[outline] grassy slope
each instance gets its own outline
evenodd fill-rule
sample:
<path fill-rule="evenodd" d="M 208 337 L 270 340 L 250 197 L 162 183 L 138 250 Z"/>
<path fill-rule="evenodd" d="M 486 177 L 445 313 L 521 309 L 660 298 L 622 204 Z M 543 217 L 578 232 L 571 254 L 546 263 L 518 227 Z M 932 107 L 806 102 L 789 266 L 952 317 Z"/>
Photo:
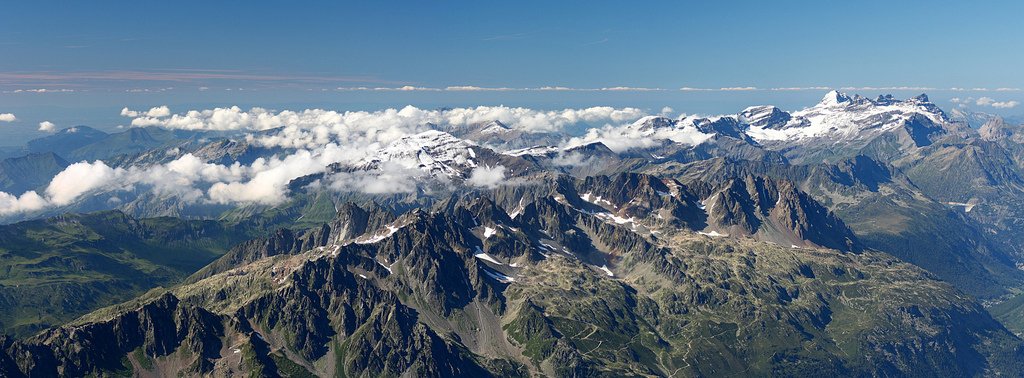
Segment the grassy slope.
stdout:
<path fill-rule="evenodd" d="M 118 212 L 101 212 L 82 215 L 70 215 L 0 226 L 0 308 L 0 332 L 22 336 L 74 318 L 94 309 L 131 298 L 157 286 L 172 285 L 216 258 L 243 238 L 243 233 L 221 223 L 210 221 L 189 221 L 172 218 L 156 218 L 137 220 Z"/>

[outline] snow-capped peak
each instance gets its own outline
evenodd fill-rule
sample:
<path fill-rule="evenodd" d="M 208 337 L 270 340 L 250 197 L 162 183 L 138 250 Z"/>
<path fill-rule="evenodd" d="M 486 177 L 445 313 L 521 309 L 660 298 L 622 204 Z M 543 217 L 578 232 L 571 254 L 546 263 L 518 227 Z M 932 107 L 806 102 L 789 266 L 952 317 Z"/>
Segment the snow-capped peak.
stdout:
<path fill-rule="evenodd" d="M 356 165 L 358 168 L 369 169 L 376 168 L 383 162 L 396 163 L 406 168 L 417 168 L 426 172 L 437 174 L 443 174 L 450 177 L 461 175 L 468 168 L 476 167 L 474 147 L 465 141 L 445 132 L 434 130 L 429 130 L 424 132 L 403 137 L 382 148 Z"/>
<path fill-rule="evenodd" d="M 922 117 L 936 125 L 944 125 L 949 121 L 938 107 L 929 102 L 926 94 L 905 100 L 899 100 L 890 95 L 880 96 L 874 101 L 860 96 L 849 96 L 834 90 L 827 93 L 819 104 L 806 109 L 790 113 L 784 123 L 772 122 L 764 122 L 764 116 L 771 107 L 757 107 L 749 108 L 740 115 L 750 126 L 746 133 L 759 142 L 770 141 L 793 141 L 826 137 L 836 143 L 846 140 L 857 139 L 866 139 L 897 128 L 916 118 Z"/>
<path fill-rule="evenodd" d="M 641 130 L 655 129 L 662 128 L 673 127 L 676 122 L 668 117 L 660 116 L 646 116 L 639 119 L 632 124 L 631 127 Z"/>
<path fill-rule="evenodd" d="M 480 134 L 496 134 L 505 133 L 511 131 L 508 127 L 499 121 L 492 121 L 484 126 L 484 127 L 480 129 Z"/>
<path fill-rule="evenodd" d="M 784 126 L 791 118 L 790 114 L 774 106 L 755 106 L 744 109 L 739 115 L 739 120 L 753 127 L 774 128 Z"/>
<path fill-rule="evenodd" d="M 827 93 L 818 104 L 819 107 L 833 107 L 848 104 L 852 99 L 848 96 L 835 90 L 832 90 Z"/>

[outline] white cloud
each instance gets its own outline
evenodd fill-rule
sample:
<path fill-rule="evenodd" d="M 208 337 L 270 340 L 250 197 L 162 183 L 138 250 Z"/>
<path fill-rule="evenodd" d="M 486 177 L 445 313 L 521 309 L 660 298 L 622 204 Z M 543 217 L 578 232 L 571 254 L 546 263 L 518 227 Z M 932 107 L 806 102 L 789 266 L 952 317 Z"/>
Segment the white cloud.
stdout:
<path fill-rule="evenodd" d="M 499 165 L 498 166 L 492 167 L 481 166 L 473 169 L 467 181 L 468 184 L 479 187 L 492 188 L 500 186 L 505 179 L 505 173 L 506 167 Z"/>
<path fill-rule="evenodd" d="M 931 87 L 900 86 L 884 87 L 876 87 L 867 86 L 863 87 L 843 87 L 839 90 L 862 91 L 926 91 L 937 90 L 937 88 Z"/>
<path fill-rule="evenodd" d="M 551 160 L 551 163 L 556 166 L 565 167 L 572 167 L 584 165 L 589 163 L 592 159 L 589 157 L 585 157 L 582 153 L 572 152 L 567 153 L 563 151 L 561 152 Z"/>
<path fill-rule="evenodd" d="M 617 87 L 612 87 L 600 88 L 601 91 L 662 91 L 665 89 L 657 88 L 634 87 L 620 86 L 615 86 Z"/>
<path fill-rule="evenodd" d="M 827 91 L 831 89 L 830 87 L 822 86 L 813 86 L 809 87 L 778 87 L 769 89 L 772 91 L 823 91 L 821 90 Z"/>
<path fill-rule="evenodd" d="M 20 196 L 15 196 L 4 192 L 0 192 L 0 215 L 30 212 L 39 210 L 49 206 L 48 202 L 34 191 L 29 191 Z"/>
<path fill-rule="evenodd" d="M 39 123 L 39 126 L 38 131 L 47 132 L 54 132 L 56 127 L 57 126 L 53 123 L 49 121 L 44 121 Z"/>
<path fill-rule="evenodd" d="M 714 135 L 700 132 L 693 123 L 686 120 L 679 121 L 676 126 L 653 129 L 638 127 L 642 119 L 632 125 L 618 126 L 607 125 L 600 128 L 591 128 L 582 136 L 572 138 L 564 144 L 564 148 L 570 148 L 600 142 L 616 153 L 620 153 L 633 149 L 641 149 L 654 147 L 667 140 L 677 143 L 691 145 L 699 145 Z"/>
<path fill-rule="evenodd" d="M 13 93 L 68 93 L 75 92 L 75 90 L 63 88 L 64 89 L 56 89 L 39 88 L 35 89 L 22 89 L 14 90 Z"/>
<path fill-rule="evenodd" d="M 750 86 L 745 86 L 747 87 L 724 87 L 719 89 L 719 90 L 724 91 L 755 91 L 759 88 Z"/>
<path fill-rule="evenodd" d="M 138 117 L 159 118 L 166 117 L 171 114 L 170 110 L 168 106 L 165 105 L 163 106 L 154 107 L 145 112 L 131 110 L 126 107 L 121 110 L 120 115 L 124 117 L 134 118 Z"/>
<path fill-rule="evenodd" d="M 318 109 L 308 109 L 300 111 L 287 110 L 276 112 L 261 108 L 255 108 L 245 111 L 237 107 L 217 108 L 210 110 L 195 110 L 158 118 L 125 109 L 122 114 L 130 117 L 134 114 L 132 125 L 137 127 L 156 126 L 175 129 L 198 130 L 266 130 L 284 126 L 289 137 L 298 139 L 272 141 L 274 145 L 297 146 L 296 140 L 322 145 L 327 142 L 329 137 L 348 138 L 356 134 L 372 134 L 393 135 L 398 130 L 401 134 L 422 131 L 427 124 L 460 126 L 497 120 L 512 127 L 527 131 L 538 132 L 560 131 L 566 127 L 581 123 L 628 122 L 646 115 L 645 111 L 635 108 L 599 107 L 545 111 L 517 107 L 493 106 L 484 106 L 443 110 L 425 110 L 410 106 L 400 109 L 389 109 L 372 112 L 360 111 L 340 112 Z"/>
<path fill-rule="evenodd" d="M 17 120 L 17 119 L 14 114 L 10 113 L 0 113 L 0 122 L 13 122 Z"/>
<path fill-rule="evenodd" d="M 126 171 L 120 168 L 111 168 L 101 161 L 96 161 L 93 163 L 81 162 L 70 165 L 52 179 L 46 190 L 47 197 L 52 204 L 59 206 L 69 204 L 82 195 L 91 191 L 102 188 L 124 175 Z"/>
<path fill-rule="evenodd" d="M 418 186 L 417 179 L 425 175 L 422 170 L 406 167 L 390 162 L 385 162 L 378 169 L 367 171 L 339 172 L 328 177 L 328 188 L 340 192 L 359 192 L 373 194 L 411 193 L 416 191 Z"/>
<path fill-rule="evenodd" d="M 512 127 L 528 131 L 560 131 L 577 124 L 601 125 L 620 124 L 633 121 L 647 114 L 640 109 L 603 107 L 554 110 L 549 111 L 499 106 L 432 110 L 425 110 L 410 106 L 371 112 L 337 112 L 318 109 L 274 111 L 258 108 L 244 111 L 238 107 L 196 110 L 173 115 L 166 106 L 158 106 L 145 111 L 122 109 L 123 116 L 131 117 L 133 126 L 161 126 L 178 129 L 258 131 L 281 128 L 269 133 L 248 133 L 245 140 L 258 145 L 286 148 L 281 155 L 258 159 L 247 165 L 236 162 L 229 165 L 208 163 L 190 153 L 164 164 L 118 168 L 112 167 L 101 161 L 74 163 L 54 177 L 43 193 L 27 192 L 19 196 L 0 192 L 0 215 L 34 211 L 50 207 L 67 206 L 95 193 L 103 192 L 129 202 L 134 194 L 123 195 L 115 192 L 148 193 L 160 197 L 174 197 L 185 203 L 211 203 L 226 204 L 245 203 L 278 204 L 290 196 L 288 185 L 295 178 L 324 171 L 332 163 L 353 164 L 398 139 L 442 126 L 460 126 L 497 120 Z M 425 189 L 419 186 L 427 174 L 419 169 L 384 163 L 375 170 L 334 174 L 322 180 L 321 184 L 334 190 L 376 194 L 412 192 Z M 504 179 L 506 172 L 504 166 L 479 168 L 471 172 L 466 184 L 487 187 L 495 186 Z M 45 121 L 40 127 L 53 132 L 57 126 Z M 175 157 L 181 151 L 167 152 Z"/>
<path fill-rule="evenodd" d="M 527 88 L 519 88 L 497 87 L 489 87 L 467 86 L 449 86 L 444 89 L 447 91 L 511 91 L 530 90 Z"/>
<path fill-rule="evenodd" d="M 989 97 L 981 97 L 976 100 L 974 104 L 981 106 L 990 106 L 996 108 L 1004 109 L 1013 108 L 1020 104 L 1019 102 L 1014 100 L 1008 101 L 997 101 Z"/>

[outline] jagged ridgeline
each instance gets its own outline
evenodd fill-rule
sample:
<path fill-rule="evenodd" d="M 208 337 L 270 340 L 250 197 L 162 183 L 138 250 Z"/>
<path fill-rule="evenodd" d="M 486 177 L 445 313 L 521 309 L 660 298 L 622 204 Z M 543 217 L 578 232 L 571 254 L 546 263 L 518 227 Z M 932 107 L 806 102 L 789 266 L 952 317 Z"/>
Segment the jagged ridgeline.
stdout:
<path fill-rule="evenodd" d="M 622 174 L 584 178 L 553 175 L 533 183 L 460 194 L 430 206 L 398 214 L 373 204 L 340 206 L 336 220 L 304 232 L 287 231 L 244 243 L 177 286 L 98 311 L 62 326 L 22 340 L 3 339 L 0 354 L 0 376 L 168 375 L 205 376 L 732 376 L 1021 376 L 1022 342 L 1002 327 L 979 304 L 919 268 L 864 246 L 841 220 L 789 181 L 752 176 L 703 187 L 648 175 Z"/>

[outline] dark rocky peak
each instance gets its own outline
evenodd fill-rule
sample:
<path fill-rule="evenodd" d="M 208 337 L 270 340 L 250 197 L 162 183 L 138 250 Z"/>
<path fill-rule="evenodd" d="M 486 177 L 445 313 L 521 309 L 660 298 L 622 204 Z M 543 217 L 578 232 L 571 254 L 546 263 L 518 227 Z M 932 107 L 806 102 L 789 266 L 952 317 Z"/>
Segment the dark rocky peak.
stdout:
<path fill-rule="evenodd" d="M 391 209 L 386 208 L 372 201 L 367 204 L 365 209 L 351 202 L 347 202 L 339 206 L 335 220 L 330 223 L 331 235 L 330 239 L 339 244 L 345 241 L 359 236 L 364 234 L 370 230 L 375 230 L 380 228 L 384 225 L 394 221 L 396 217 Z"/>
<path fill-rule="evenodd" d="M 889 94 L 883 94 L 885 95 L 880 95 L 873 101 L 877 104 L 891 104 L 899 101 L 893 95 Z"/>
<path fill-rule="evenodd" d="M 761 240 L 798 245 L 808 244 L 847 251 L 856 251 L 860 249 L 859 244 L 852 232 L 837 216 L 787 180 L 777 180 L 757 176 L 749 175 L 745 177 L 728 180 L 708 198 L 704 201 L 709 226 L 716 231 L 754 237 Z"/>
<path fill-rule="evenodd" d="M 617 154 L 600 141 L 574 147 L 565 150 L 566 153 L 571 153 L 575 152 L 584 154 L 586 156 L 617 156 Z"/>
<path fill-rule="evenodd" d="M 131 366 L 123 356 L 135 352 L 136 356 L 165 357 L 177 352 L 188 355 L 180 371 L 198 375 L 212 373 L 214 361 L 220 357 L 225 319 L 204 309 L 182 303 L 174 295 L 166 293 L 131 311 L 126 311 L 106 320 L 57 328 L 9 346 L 2 353 L 19 357 L 9 363 L 12 370 L 23 372 L 28 376 L 90 376 L 102 371 L 114 371 L 131 370 Z"/>
<path fill-rule="evenodd" d="M 714 134 L 718 137 L 723 136 L 741 140 L 754 142 L 744 132 L 747 127 L 736 118 L 730 116 L 728 117 L 719 117 L 711 119 L 701 119 L 694 122 L 697 129 L 703 133 Z"/>
<path fill-rule="evenodd" d="M 468 198 L 465 204 L 465 208 L 475 216 L 478 223 L 483 224 L 513 224 L 512 220 L 505 209 L 500 206 L 487 196 L 476 196 L 478 197 Z"/>
<path fill-rule="evenodd" d="M 596 198 L 600 197 L 602 201 L 608 201 L 612 206 L 619 207 L 633 201 L 643 201 L 650 202 L 664 195 L 670 195 L 674 191 L 659 178 L 650 175 L 631 172 L 627 172 L 611 176 L 593 176 L 587 177 L 577 182 L 576 193 L 589 193 L 589 197 Z"/>
<path fill-rule="evenodd" d="M 676 121 L 670 118 L 662 116 L 648 116 L 640 119 L 635 122 L 631 125 L 641 131 L 651 130 L 665 128 L 670 128 L 676 126 Z"/>

